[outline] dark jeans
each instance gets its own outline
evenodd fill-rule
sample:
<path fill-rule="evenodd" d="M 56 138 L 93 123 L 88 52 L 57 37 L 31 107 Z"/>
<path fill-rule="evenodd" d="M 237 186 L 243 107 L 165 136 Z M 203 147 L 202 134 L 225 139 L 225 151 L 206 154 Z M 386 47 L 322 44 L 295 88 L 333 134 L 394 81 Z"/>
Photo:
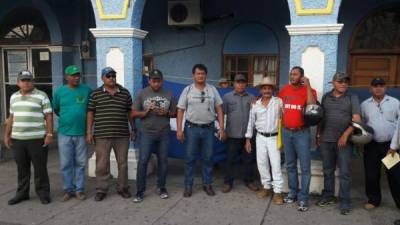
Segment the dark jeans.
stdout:
<path fill-rule="evenodd" d="M 327 199 L 333 197 L 335 192 L 335 177 L 336 163 L 338 163 L 339 170 L 340 184 L 339 190 L 340 208 L 343 209 L 349 209 L 351 203 L 350 199 L 351 185 L 351 170 L 352 144 L 347 144 L 344 148 L 340 149 L 337 148 L 337 142 L 322 142 L 320 147 L 323 165 L 324 183 L 324 188 L 322 192 L 322 197 Z"/>
<path fill-rule="evenodd" d="M 254 167 L 256 157 L 255 150 L 248 154 L 245 150 L 244 147 L 246 140 L 245 138 L 227 138 L 227 157 L 225 165 L 225 174 L 224 183 L 228 184 L 233 185 L 234 177 L 237 172 L 239 165 L 241 159 L 243 163 L 243 179 L 246 184 L 253 182 L 255 178 Z"/>
<path fill-rule="evenodd" d="M 137 194 L 143 195 L 146 187 L 146 180 L 147 168 L 150 157 L 153 152 L 157 155 L 158 165 L 158 177 L 157 184 L 158 188 L 165 188 L 166 182 L 168 162 L 168 154 L 169 136 L 169 132 L 155 134 L 151 133 L 142 132 L 141 135 L 139 154 L 139 159 L 137 173 Z"/>
<path fill-rule="evenodd" d="M 201 154 L 203 164 L 202 167 L 202 171 L 203 185 L 212 185 L 212 173 L 213 163 L 212 159 L 213 153 L 214 127 L 203 127 L 205 128 L 190 126 L 186 123 L 184 133 L 185 131 L 186 144 L 185 167 L 185 177 L 184 184 L 186 187 L 190 187 L 193 185 L 196 163 L 198 157 L 201 152 Z"/>
<path fill-rule="evenodd" d="M 386 142 L 380 143 L 373 141 L 365 146 L 364 156 L 365 178 L 365 186 L 366 194 L 368 198 L 368 203 L 379 206 L 381 202 L 381 198 L 380 179 L 382 163 L 381 161 L 386 155 L 390 147 L 390 142 Z M 385 169 L 391 193 L 397 207 L 400 208 L 400 165 L 398 164 L 389 170 Z"/>
<path fill-rule="evenodd" d="M 308 205 L 309 197 L 309 190 L 311 178 L 311 142 L 310 129 L 306 128 L 298 131 L 292 131 L 283 127 L 282 132 L 282 138 L 283 146 L 285 157 L 285 163 L 287 171 L 288 176 L 289 196 L 296 197 L 301 201 Z M 300 162 L 301 174 L 301 188 L 299 191 L 298 171 L 297 164 L 298 160 Z"/>
<path fill-rule="evenodd" d="M 12 148 L 14 153 L 14 157 L 17 165 L 18 173 L 18 186 L 16 196 L 22 197 L 29 196 L 30 183 L 31 169 L 31 161 L 34 169 L 34 176 L 35 190 L 37 194 L 40 198 L 49 197 L 50 190 L 50 186 L 47 168 L 48 151 L 48 147 L 43 147 L 44 141 L 43 139 L 27 140 L 18 140 L 12 139 Z"/>

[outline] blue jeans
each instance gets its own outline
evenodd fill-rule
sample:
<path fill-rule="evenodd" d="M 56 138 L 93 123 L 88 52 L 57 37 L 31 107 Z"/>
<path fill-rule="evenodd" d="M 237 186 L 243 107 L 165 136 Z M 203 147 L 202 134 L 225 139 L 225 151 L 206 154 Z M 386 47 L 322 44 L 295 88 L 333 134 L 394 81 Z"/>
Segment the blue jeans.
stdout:
<path fill-rule="evenodd" d="M 186 150 L 185 159 L 185 178 L 184 183 L 186 187 L 192 187 L 194 178 L 196 163 L 196 159 L 201 151 L 202 160 L 203 162 L 202 171 L 203 185 L 211 185 L 212 181 L 212 173 L 213 163 L 212 159 L 213 153 L 213 147 L 214 127 L 208 127 L 202 128 L 185 125 Z"/>
<path fill-rule="evenodd" d="M 139 158 L 137 172 L 137 183 L 136 181 L 137 189 L 137 194 L 142 196 L 145 191 L 146 187 L 146 179 L 148 163 L 152 153 L 154 152 L 157 156 L 158 164 L 158 175 L 157 184 L 158 188 L 165 188 L 166 182 L 168 163 L 168 154 L 169 136 L 169 132 L 159 133 L 154 134 L 150 133 L 142 132 L 141 135 L 139 153 Z"/>
<path fill-rule="evenodd" d="M 87 146 L 85 136 L 69 136 L 58 134 L 58 142 L 60 162 L 61 171 L 63 176 L 64 186 L 63 184 L 64 191 L 71 193 L 78 192 L 84 192 L 85 188 L 85 169 L 87 161 Z"/>
<path fill-rule="evenodd" d="M 311 159 L 310 155 L 311 147 L 311 142 L 310 129 L 308 128 L 296 131 L 292 131 L 288 129 L 282 128 L 282 137 L 283 147 L 285 155 L 285 163 L 288 176 L 289 196 L 292 197 L 297 197 L 299 201 L 304 201 L 308 206 L 309 195 L 309 191 L 311 176 Z M 301 172 L 301 188 L 299 191 L 298 177 L 297 160 L 301 161 L 300 162 Z"/>
<path fill-rule="evenodd" d="M 322 193 L 322 197 L 327 199 L 333 197 L 335 192 L 335 177 L 336 161 L 338 164 L 340 175 L 340 185 L 339 189 L 340 209 L 349 209 L 351 204 L 350 200 L 351 182 L 351 168 L 352 146 L 351 144 L 347 144 L 344 148 L 339 150 L 336 142 L 322 142 L 320 147 L 323 165 L 324 183 L 324 189 Z"/>

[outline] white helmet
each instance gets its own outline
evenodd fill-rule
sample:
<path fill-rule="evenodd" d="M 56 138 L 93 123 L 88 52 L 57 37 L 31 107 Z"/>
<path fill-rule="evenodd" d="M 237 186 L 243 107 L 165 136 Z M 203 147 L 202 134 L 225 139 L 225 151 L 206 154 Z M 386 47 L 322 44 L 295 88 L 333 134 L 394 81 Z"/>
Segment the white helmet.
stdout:
<path fill-rule="evenodd" d="M 357 122 L 352 121 L 352 125 L 354 128 L 353 134 L 351 135 L 350 139 L 353 143 L 358 144 L 366 144 L 370 142 L 373 138 L 374 131 L 373 128 L 365 124 Z"/>

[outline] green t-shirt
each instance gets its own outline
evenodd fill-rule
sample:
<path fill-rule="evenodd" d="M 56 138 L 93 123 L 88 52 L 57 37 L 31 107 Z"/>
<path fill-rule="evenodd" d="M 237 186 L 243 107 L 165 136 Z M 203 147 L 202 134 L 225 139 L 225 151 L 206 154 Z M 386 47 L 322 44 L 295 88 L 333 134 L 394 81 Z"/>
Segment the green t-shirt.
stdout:
<path fill-rule="evenodd" d="M 53 107 L 54 111 L 59 117 L 59 121 L 58 132 L 61 134 L 71 136 L 81 136 L 86 134 L 86 117 L 88 101 L 91 91 L 91 89 L 87 85 L 81 84 L 76 88 L 71 88 L 65 85 L 57 89 L 53 97 Z"/>

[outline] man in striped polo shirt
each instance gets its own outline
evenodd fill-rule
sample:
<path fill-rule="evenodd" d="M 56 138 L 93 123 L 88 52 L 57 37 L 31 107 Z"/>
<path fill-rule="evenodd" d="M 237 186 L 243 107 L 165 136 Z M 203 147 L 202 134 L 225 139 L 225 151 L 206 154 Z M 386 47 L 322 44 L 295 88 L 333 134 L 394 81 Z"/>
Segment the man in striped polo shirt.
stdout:
<path fill-rule="evenodd" d="M 128 90 L 116 83 L 116 73 L 114 69 L 110 67 L 104 67 L 101 78 L 104 84 L 92 92 L 90 96 L 88 105 L 87 122 L 86 140 L 89 144 L 93 142 L 93 136 L 95 141 L 96 163 L 96 190 L 95 201 L 102 201 L 106 196 L 109 186 L 109 181 L 111 177 L 110 172 L 110 153 L 113 148 L 118 165 L 118 175 L 117 192 L 124 198 L 131 198 L 128 183 L 127 160 L 129 145 L 129 138 L 130 134 L 128 120 L 132 128 L 131 136 L 133 141 L 135 136 L 133 121 L 129 117 L 132 104 L 132 99 Z M 94 121 L 94 135 L 91 134 Z"/>
<path fill-rule="evenodd" d="M 29 199 L 30 178 L 31 174 L 30 170 L 32 161 L 34 169 L 35 190 L 42 204 L 46 204 L 50 203 L 50 187 L 47 169 L 48 145 L 52 142 L 53 130 L 52 111 L 50 101 L 47 94 L 35 88 L 33 82 L 33 74 L 29 71 L 21 71 L 18 75 L 17 80 L 17 84 L 20 90 L 12 95 L 10 99 L 10 114 L 6 124 L 6 128 L 4 136 L 4 140 L 6 148 L 11 148 L 14 152 L 14 157 L 17 164 L 18 176 L 18 187 L 15 197 L 8 201 L 8 205 L 13 205 L 25 200 Z"/>

